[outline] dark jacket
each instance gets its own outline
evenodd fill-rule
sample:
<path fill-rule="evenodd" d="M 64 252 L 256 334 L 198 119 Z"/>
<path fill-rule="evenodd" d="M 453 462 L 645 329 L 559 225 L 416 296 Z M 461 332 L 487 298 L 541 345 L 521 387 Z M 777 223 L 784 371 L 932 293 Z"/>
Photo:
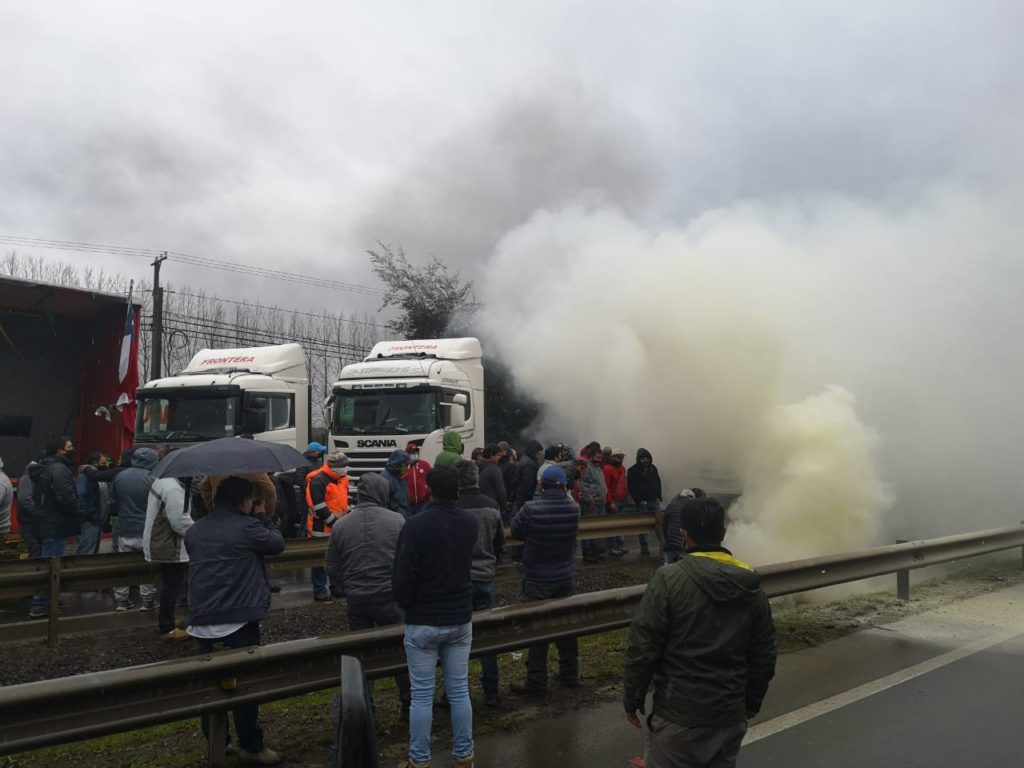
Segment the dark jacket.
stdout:
<path fill-rule="evenodd" d="M 518 477 L 518 471 L 516 463 L 511 460 L 510 456 L 505 456 L 498 465 L 501 471 L 506 491 L 506 499 L 510 502 L 514 503 L 517 499 Z"/>
<path fill-rule="evenodd" d="M 33 486 L 31 478 L 29 473 L 32 466 L 36 466 L 37 462 L 31 462 L 19 479 L 16 492 L 17 502 L 17 517 L 20 529 L 31 531 L 32 521 L 32 517 L 35 505 L 33 499 Z"/>
<path fill-rule="evenodd" d="M 662 525 L 665 541 L 664 546 L 665 550 L 679 552 L 683 551 L 685 547 L 681 532 L 682 518 L 682 512 L 688 502 L 693 501 L 692 497 L 676 495 L 665 508 Z"/>
<path fill-rule="evenodd" d="M 501 470 L 497 464 L 486 460 L 479 468 L 479 490 L 497 503 L 499 511 L 505 509 L 507 500 L 504 481 Z"/>
<path fill-rule="evenodd" d="M 115 530 L 117 536 L 128 538 L 143 538 L 150 490 L 152 484 L 151 471 L 159 461 L 155 451 L 149 448 L 137 448 L 132 455 L 132 467 L 117 474 L 112 483 L 111 496 L 117 501 L 118 515 Z"/>
<path fill-rule="evenodd" d="M 525 578 L 532 581 L 560 581 L 574 578 L 575 547 L 579 529 L 580 507 L 559 488 L 543 490 L 538 498 L 524 504 L 514 517 L 511 524 L 512 537 L 525 543 L 522 562 L 525 570 Z"/>
<path fill-rule="evenodd" d="M 627 484 L 629 492 L 635 503 L 660 501 L 662 497 L 662 488 L 660 476 L 657 468 L 653 463 L 653 458 L 650 452 L 641 447 L 637 452 L 637 462 L 627 470 Z M 640 459 L 645 457 L 652 459 L 652 463 L 646 466 L 639 463 Z"/>
<path fill-rule="evenodd" d="M 603 507 L 607 500 L 607 491 L 602 466 L 592 461 L 588 461 L 584 471 L 579 480 L 580 501 L 585 505 L 589 504 L 599 507 Z"/>
<path fill-rule="evenodd" d="M 102 500 L 99 483 L 90 477 L 88 470 L 92 470 L 94 475 L 97 470 L 91 465 L 83 465 L 76 480 L 76 491 L 78 503 L 80 522 L 98 525 L 102 522 L 103 517 Z"/>
<path fill-rule="evenodd" d="M 659 568 L 649 584 L 631 625 L 624 672 L 624 707 L 631 713 L 642 707 L 651 680 L 654 684 L 654 715 L 686 727 L 725 727 L 739 724 L 759 711 L 775 669 L 776 653 L 775 629 L 767 597 L 760 587 L 761 576 L 721 547 L 698 548 L 683 556 L 677 563 Z"/>
<path fill-rule="evenodd" d="M 405 518 L 409 517 L 411 510 L 409 502 L 408 487 L 405 479 L 398 474 L 400 466 L 409 462 L 409 455 L 404 451 L 397 449 L 391 453 L 384 470 L 380 474 L 389 484 L 389 495 L 388 506 L 391 510 L 399 513 Z"/>
<path fill-rule="evenodd" d="M 357 503 L 348 514 L 335 523 L 331 532 L 324 564 L 335 596 L 345 596 L 350 605 L 393 602 L 392 576 L 398 539 L 405 520 L 401 515 L 387 508 L 389 491 L 387 481 L 377 474 L 367 474 L 360 479 L 357 492 Z"/>
<path fill-rule="evenodd" d="M 32 484 L 34 508 L 32 515 L 32 533 L 39 539 L 60 539 L 76 535 L 80 528 L 76 487 L 70 464 L 66 460 L 50 456 L 35 465 L 30 465 L 28 471 Z"/>
<path fill-rule="evenodd" d="M 189 625 L 207 625 L 259 621 L 266 617 L 270 602 L 269 578 L 264 562 L 264 555 L 280 553 L 284 548 L 284 541 L 270 518 L 262 519 L 244 514 L 235 507 L 217 506 L 189 528 L 185 535 L 185 544 L 189 559 Z"/>
<path fill-rule="evenodd" d="M 448 431 L 443 434 L 442 443 L 443 449 L 435 461 L 434 467 L 453 467 L 461 460 L 464 449 L 462 438 L 458 432 L 454 431 Z"/>
<path fill-rule="evenodd" d="M 400 534 L 392 582 L 394 595 L 400 607 L 405 610 L 407 625 L 454 626 L 470 622 L 472 613 L 472 591 L 471 574 L 473 553 L 477 538 L 478 524 L 475 515 L 458 509 L 454 502 L 431 501 L 424 511 L 408 519 Z"/>
<path fill-rule="evenodd" d="M 504 529 L 498 504 L 477 486 L 461 487 L 457 505 L 459 509 L 472 513 L 477 519 L 479 528 L 476 545 L 474 546 L 471 579 L 475 582 L 492 582 L 496 576 L 497 555 L 504 551 L 505 541 Z"/>
<path fill-rule="evenodd" d="M 533 440 L 528 443 L 526 450 L 517 465 L 517 478 L 518 476 L 516 501 L 518 507 L 533 499 L 537 486 L 537 475 L 539 467 L 533 456 L 543 448 L 538 441 Z"/>

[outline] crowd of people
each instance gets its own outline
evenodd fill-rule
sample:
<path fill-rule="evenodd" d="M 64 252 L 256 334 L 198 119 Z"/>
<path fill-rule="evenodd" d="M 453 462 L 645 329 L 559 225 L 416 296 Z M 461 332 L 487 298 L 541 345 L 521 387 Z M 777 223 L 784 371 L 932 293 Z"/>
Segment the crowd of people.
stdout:
<path fill-rule="evenodd" d="M 404 624 L 407 669 L 394 677 L 410 732 L 406 768 L 430 766 L 436 667 L 442 666 L 443 701 L 451 712 L 453 766 L 474 765 L 473 715 L 468 663 L 473 634 L 472 613 L 494 606 L 494 582 L 500 558 L 511 555 L 522 564 L 522 602 L 565 597 L 574 594 L 577 544 L 581 517 L 623 513 L 628 508 L 660 516 L 664 565 L 652 580 L 631 629 L 625 675 L 624 705 L 630 722 L 640 727 L 648 687 L 655 686 L 654 708 L 648 719 L 648 765 L 733 765 L 749 717 L 757 713 L 774 670 L 774 630 L 757 574 L 721 546 L 725 530 L 725 510 L 698 487 L 673 493 L 663 511 L 662 480 L 650 452 L 641 447 L 627 469 L 624 451 L 592 442 L 577 454 L 567 445 L 529 442 L 520 456 L 506 443 L 489 444 L 465 459 L 460 435 L 449 431 L 434 466 L 420 458 L 416 442 L 392 453 L 381 473 L 360 475 L 354 500 L 350 499 L 349 457 L 313 441 L 306 450 L 310 467 L 288 473 L 203 478 L 190 487 L 175 478 L 152 479 L 151 471 L 168 449 L 141 447 L 124 454 L 115 468 L 105 456 L 93 454 L 77 467 L 73 441 L 62 437 L 26 469 L 16 488 L 22 534 L 32 556 L 62 556 L 75 535 L 80 553 L 97 552 L 101 532 L 113 517 L 112 540 L 117 551 L 140 551 L 160 568 L 160 586 L 138 585 L 141 611 L 156 610 L 159 635 L 169 640 L 195 639 L 197 652 L 258 645 L 272 590 L 263 557 L 283 550 L 285 537 L 322 537 L 328 540 L 324 566 L 311 571 L 312 598 L 320 604 L 344 597 L 351 631 Z M 257 705 L 240 705 L 233 712 L 241 762 L 251 765 L 276 765 L 282 757 L 264 744 Z M 511 693 L 540 697 L 548 695 L 548 642 L 537 642 L 528 647 L 525 678 L 505 687 Z M 579 647 L 574 638 L 556 640 L 559 684 L 570 689 L 580 685 Z M 485 707 L 500 704 L 498 659 L 482 657 L 480 682 Z M 582 541 L 584 563 L 627 554 L 624 540 Z M 129 586 L 113 590 L 116 610 L 133 609 Z M 187 581 L 188 620 L 180 627 L 174 614 Z M 34 596 L 29 616 L 46 616 L 48 596 Z M 521 545 L 506 553 L 505 527 Z M 652 554 L 647 536 L 638 537 L 641 555 Z M 7 492 L 0 481 L 0 523 Z"/>

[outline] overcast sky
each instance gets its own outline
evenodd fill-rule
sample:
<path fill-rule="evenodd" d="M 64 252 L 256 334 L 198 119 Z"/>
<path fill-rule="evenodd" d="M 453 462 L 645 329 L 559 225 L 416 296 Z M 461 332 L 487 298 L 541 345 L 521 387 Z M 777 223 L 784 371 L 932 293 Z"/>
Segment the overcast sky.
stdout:
<path fill-rule="evenodd" d="M 1024 411 L 1018 392 L 1024 365 L 1019 287 L 1024 281 L 1022 198 L 1024 175 L 1024 6 L 1017 0 L 863 0 L 558 2 L 178 3 L 97 2 L 4 3 L 0 16 L 0 233 L 170 250 L 373 284 L 364 252 L 378 240 L 404 246 L 414 260 L 434 255 L 464 269 L 493 304 L 492 331 L 534 321 L 537 341 L 550 329 L 566 347 L 550 364 L 599 350 L 577 350 L 557 324 L 608 318 L 625 339 L 650 326 L 643 313 L 618 319 L 618 309 L 683 300 L 690 285 L 703 286 L 705 304 L 742 304 L 753 337 L 769 325 L 797 399 L 834 383 L 853 392 L 861 418 L 881 436 L 886 479 L 894 484 L 912 536 L 940 506 L 953 528 L 1018 519 L 1024 495 L 1018 434 Z M 373 298 L 224 275 L 170 262 L 165 279 L 293 307 L 373 310 Z M 550 297 L 536 312 L 564 300 L 563 316 L 522 316 L 521 293 L 571 276 L 578 291 Z M 102 263 L 143 276 L 147 261 L 109 256 Z M 532 345 L 505 346 L 514 367 L 528 368 Z M 599 358 L 575 371 L 614 372 L 617 360 Z M 533 368 L 539 382 L 559 373 Z"/>
<path fill-rule="evenodd" d="M 1 12 L 0 233 L 174 250 L 372 283 L 364 253 L 377 239 L 403 245 L 415 258 L 432 254 L 473 268 L 487 262 L 498 239 L 537 210 L 580 201 L 615 203 L 639 221 L 682 224 L 705 212 L 746 199 L 769 201 L 829 193 L 901 205 L 935 181 L 954 178 L 988 186 L 1017 178 L 1021 161 L 1021 5 L 1014 2 L 674 2 L 467 2 L 341 4 L 244 2 L 151 4 L 124 2 L 5 3 Z M 167 279 L 204 282 L 238 299 L 258 286 L 169 264 Z M 310 302 L 374 307 L 365 297 L 312 295 Z M 282 303 L 297 300 L 289 286 L 280 286 Z M 141 273 L 141 263 L 109 261 Z"/>

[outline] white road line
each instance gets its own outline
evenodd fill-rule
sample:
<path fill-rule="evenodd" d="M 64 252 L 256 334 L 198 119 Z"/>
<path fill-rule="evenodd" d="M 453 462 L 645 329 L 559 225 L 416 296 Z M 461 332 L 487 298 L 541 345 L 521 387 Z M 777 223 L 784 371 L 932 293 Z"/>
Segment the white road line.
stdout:
<path fill-rule="evenodd" d="M 859 701 L 888 689 L 936 670 L 994 646 L 1022 636 L 1019 627 L 985 637 L 963 647 L 820 701 L 766 721 L 749 729 L 743 743 L 747 745 Z"/>

